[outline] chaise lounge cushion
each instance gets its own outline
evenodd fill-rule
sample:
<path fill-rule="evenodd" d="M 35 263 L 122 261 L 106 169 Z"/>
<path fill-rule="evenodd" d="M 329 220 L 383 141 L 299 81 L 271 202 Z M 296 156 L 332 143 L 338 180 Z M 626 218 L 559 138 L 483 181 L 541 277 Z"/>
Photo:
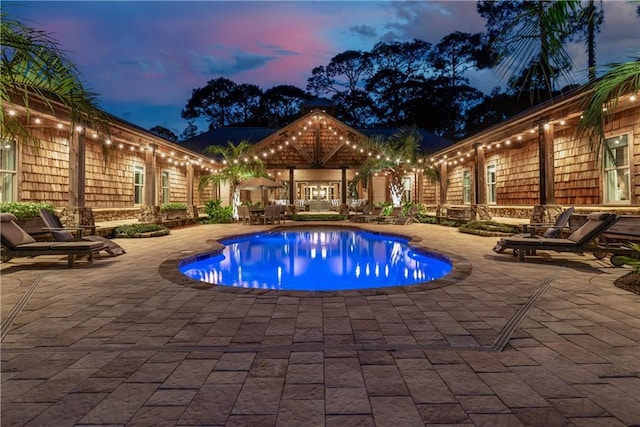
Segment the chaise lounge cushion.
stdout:
<path fill-rule="evenodd" d="M 14 247 L 25 244 L 31 244 L 36 243 L 35 239 L 19 227 L 10 227 L 8 223 L 18 220 L 16 216 L 10 213 L 2 213 L 0 216 L 0 223 L 2 223 L 3 232 L 2 233 L 2 240 L 7 246 Z"/>

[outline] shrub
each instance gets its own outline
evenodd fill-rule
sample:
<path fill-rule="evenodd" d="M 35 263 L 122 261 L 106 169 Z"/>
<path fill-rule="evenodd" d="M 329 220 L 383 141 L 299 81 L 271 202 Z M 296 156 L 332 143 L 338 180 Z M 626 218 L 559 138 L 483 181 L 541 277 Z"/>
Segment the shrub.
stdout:
<path fill-rule="evenodd" d="M 206 223 L 233 223 L 233 208 L 230 206 L 221 206 L 222 200 L 208 200 L 204 205 L 204 211 L 207 216 Z"/>
<path fill-rule="evenodd" d="M 348 218 L 347 215 L 325 214 L 307 214 L 303 215 L 295 214 L 290 218 L 294 221 L 326 221 L 345 220 Z"/>
<path fill-rule="evenodd" d="M 159 224 L 147 223 L 140 223 L 136 224 L 130 224 L 118 226 L 114 231 L 114 234 L 119 237 L 134 237 L 137 235 L 145 233 L 153 233 L 153 235 L 165 235 L 170 233 L 169 229 Z"/>
<path fill-rule="evenodd" d="M 638 243 L 629 242 L 626 246 L 633 251 L 633 256 L 627 256 L 621 257 L 625 264 L 630 266 L 633 270 L 634 273 L 640 274 L 640 244 Z"/>
<path fill-rule="evenodd" d="M 459 231 L 464 233 L 485 236 L 494 236 L 504 234 L 514 234 L 520 232 L 520 228 L 519 227 L 507 224 L 498 223 L 494 221 L 469 221 L 459 227 Z"/>
<path fill-rule="evenodd" d="M 0 212 L 5 213 L 11 213 L 19 219 L 38 217 L 41 209 L 45 209 L 51 212 L 54 212 L 54 207 L 52 203 L 44 202 L 2 202 L 0 205 Z"/>
<path fill-rule="evenodd" d="M 172 202 L 170 203 L 163 203 L 160 208 L 161 211 L 180 210 L 187 210 L 187 206 L 185 203 L 177 202 Z"/>

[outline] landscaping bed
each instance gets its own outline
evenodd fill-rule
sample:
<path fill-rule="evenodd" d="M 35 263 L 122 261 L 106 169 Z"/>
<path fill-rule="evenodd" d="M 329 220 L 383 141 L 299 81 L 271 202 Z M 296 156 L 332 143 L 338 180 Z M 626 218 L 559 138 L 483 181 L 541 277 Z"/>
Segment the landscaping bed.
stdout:
<path fill-rule="evenodd" d="M 119 226 L 114 231 L 114 238 L 143 238 L 163 236 L 170 234 L 170 229 L 159 224 L 145 223 L 141 223 L 139 224 L 132 224 Z"/>

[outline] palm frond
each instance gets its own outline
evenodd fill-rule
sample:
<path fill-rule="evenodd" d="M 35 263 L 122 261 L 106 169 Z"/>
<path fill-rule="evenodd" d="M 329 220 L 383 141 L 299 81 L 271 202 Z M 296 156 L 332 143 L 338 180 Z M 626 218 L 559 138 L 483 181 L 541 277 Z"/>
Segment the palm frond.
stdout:
<path fill-rule="evenodd" d="M 37 102 L 49 109 L 52 114 L 56 115 L 55 104 L 60 104 L 69 110 L 72 123 L 91 127 L 101 134 L 108 135 L 108 117 L 97 107 L 96 94 L 86 89 L 85 83 L 81 80 L 80 73 L 69 57 L 47 33 L 30 28 L 17 21 L 8 19 L 3 11 L 0 15 L 0 36 L 2 40 L 0 56 L 0 99 L 2 103 L 11 107 L 16 99 L 26 110 L 29 117 L 31 102 Z M 0 111 L 0 120 L 3 124 L 2 137 L 22 143 L 33 143 L 36 139 L 27 127 L 19 122 L 9 124 L 3 107 Z"/>
<path fill-rule="evenodd" d="M 630 93 L 637 94 L 640 90 L 640 55 L 629 62 L 608 64 L 608 70 L 602 78 L 592 84 L 592 95 L 585 104 L 582 117 L 577 129 L 578 135 L 588 138 L 591 148 L 599 153 L 605 138 L 605 126 L 611 114 L 614 113 L 619 99 L 622 95 Z"/>

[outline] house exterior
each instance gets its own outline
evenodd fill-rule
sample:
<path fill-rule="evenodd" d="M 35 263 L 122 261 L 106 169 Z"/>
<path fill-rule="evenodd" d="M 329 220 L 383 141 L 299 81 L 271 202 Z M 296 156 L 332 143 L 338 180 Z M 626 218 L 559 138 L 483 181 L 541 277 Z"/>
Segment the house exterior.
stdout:
<path fill-rule="evenodd" d="M 423 202 L 439 205 L 446 216 L 447 209 L 455 211 L 467 210 L 471 217 L 487 218 L 496 216 L 501 217 L 529 218 L 533 214 L 538 219 L 545 219 L 545 207 L 575 206 L 578 213 L 599 210 L 615 211 L 620 214 L 640 214 L 640 101 L 635 94 L 627 94 L 610 106 L 605 131 L 606 142 L 600 147 L 593 147 L 586 137 L 578 135 L 577 128 L 584 108 L 590 96 L 590 91 L 583 89 L 563 98 L 552 100 L 435 153 L 430 160 L 440 168 L 441 181 L 436 185 L 426 182 Z"/>
<path fill-rule="evenodd" d="M 205 146 L 248 139 L 255 144 L 252 156 L 258 156 L 265 164 L 268 172 L 281 186 L 269 194 L 269 199 L 298 209 L 323 210 L 336 205 L 346 206 L 357 200 L 366 200 L 373 204 L 389 200 L 388 177 L 383 174 L 373 176 L 354 187 L 350 185 L 364 161 L 377 153 L 366 151 L 362 141 L 373 134 L 388 136 L 392 129 L 354 129 L 334 117 L 330 105 L 312 105 L 300 118 L 281 128 L 221 128 L 204 134 L 180 144 L 165 140 L 129 122 L 110 116 L 108 135 L 74 125 L 68 112 L 58 105 L 53 109 L 31 104 L 28 111 L 16 102 L 2 107 L 30 126 L 40 140 L 40 147 L 34 147 L 3 140 L 0 152 L 1 183 L 0 200 L 51 202 L 82 224 L 82 211 L 91 210 L 96 221 L 136 218 L 146 222 L 158 220 L 160 205 L 165 202 L 182 202 L 189 205 L 192 217 L 207 199 L 216 198 L 230 204 L 230 189 L 224 185 L 198 190 L 199 177 L 215 173 L 225 166 L 204 153 Z M 404 165 L 405 201 L 424 204 L 441 216 L 457 215 L 474 218 L 507 217 L 528 218 L 535 214 L 544 217 L 549 207 L 575 206 L 577 211 L 611 210 L 624 214 L 640 214 L 640 101 L 630 93 L 619 100 L 606 127 L 606 151 L 593 149 L 586 138 L 577 136 L 576 129 L 588 92 L 584 89 L 564 98 L 552 100 L 455 144 L 423 130 L 423 150 L 427 153 L 416 165 Z M 439 168 L 440 181 L 430 181 L 424 172 L 428 168 Z M 244 200 L 261 200 L 261 194 L 245 191 Z"/>
<path fill-rule="evenodd" d="M 90 209 L 95 221 L 118 220 L 136 218 L 152 221 L 160 220 L 159 205 L 165 202 L 182 202 L 190 206 L 191 216 L 195 214 L 194 208 L 213 196 L 210 190 L 201 194 L 197 190 L 200 176 L 211 173 L 220 167 L 215 161 L 157 136 L 133 124 L 114 117 L 109 117 L 109 134 L 76 125 L 65 108 L 51 100 L 51 105 L 45 106 L 31 103 L 28 111 L 17 102 L 3 106 L 5 113 L 17 117 L 39 138 L 39 145 L 19 144 L 12 141 L 2 141 L 0 152 L 0 166 L 1 170 L 0 201 L 50 202 L 78 224 L 86 224 L 85 212 Z"/>
<path fill-rule="evenodd" d="M 182 145 L 196 152 L 204 152 L 207 146 L 248 141 L 255 143 L 254 154 L 261 159 L 271 177 L 281 184 L 281 188 L 273 192 L 270 198 L 284 204 L 310 211 L 325 211 L 363 199 L 377 204 L 388 200 L 388 190 L 385 176 L 381 174 L 355 186 L 350 185 L 364 162 L 376 153 L 366 150 L 362 143 L 368 137 L 375 135 L 387 137 L 399 129 L 395 128 L 369 129 L 354 129 L 332 116 L 332 105 L 324 105 L 319 109 L 316 102 L 308 104 L 306 113 L 283 128 L 221 128 L 210 131 L 184 142 Z M 418 129 L 422 137 L 422 150 L 432 152 L 450 145 L 451 141 L 424 130 Z M 405 200 L 418 202 L 422 197 L 416 190 L 421 187 L 421 174 L 416 171 L 405 176 Z M 258 194 L 243 196 L 260 200 Z"/>

